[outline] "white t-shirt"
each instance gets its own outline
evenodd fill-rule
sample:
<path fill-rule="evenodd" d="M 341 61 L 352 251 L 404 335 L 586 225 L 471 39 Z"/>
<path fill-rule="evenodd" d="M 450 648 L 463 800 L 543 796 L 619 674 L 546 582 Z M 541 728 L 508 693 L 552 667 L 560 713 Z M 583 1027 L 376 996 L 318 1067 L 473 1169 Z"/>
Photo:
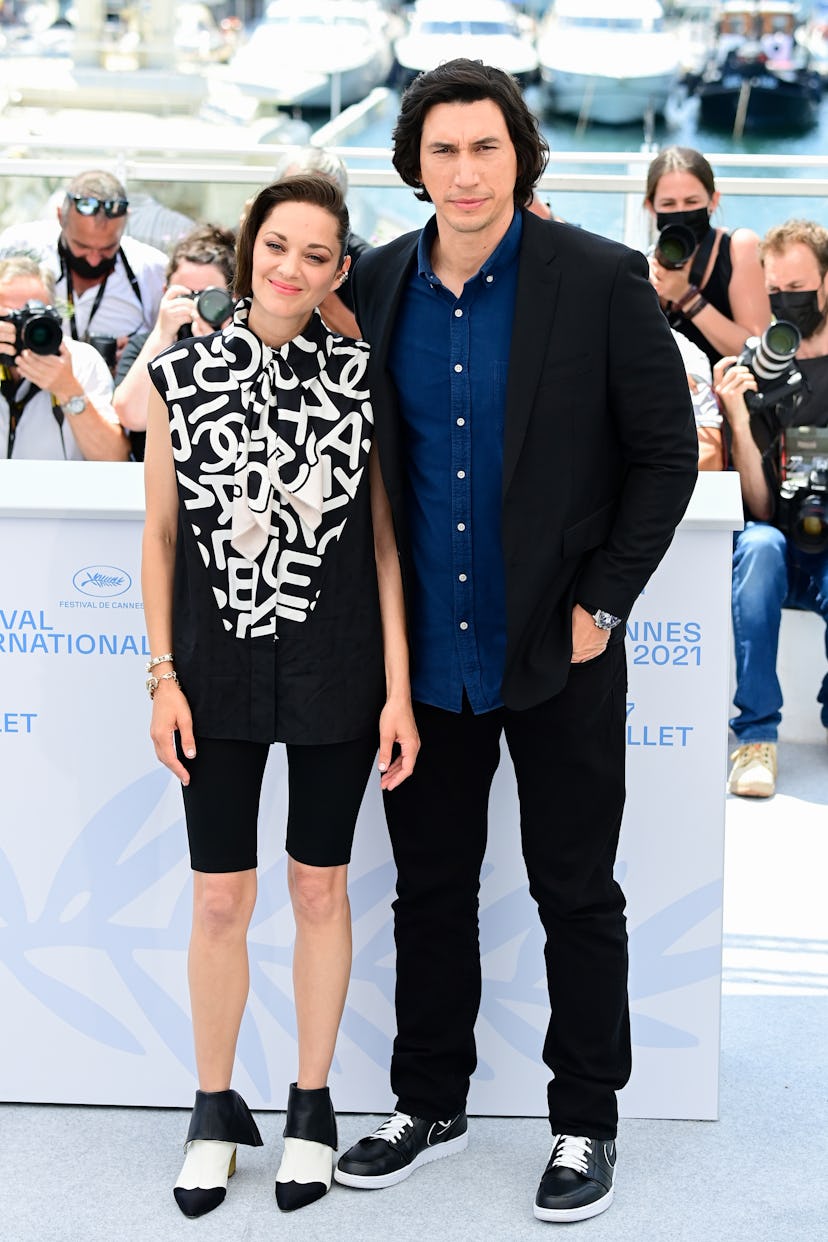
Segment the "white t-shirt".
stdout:
<path fill-rule="evenodd" d="M 673 337 L 679 349 L 686 371 L 695 381 L 696 391 L 691 393 L 696 426 L 722 427 L 722 417 L 716 395 L 712 387 L 712 373 L 710 361 L 705 353 L 693 342 L 676 330 L 672 329 Z"/>
<path fill-rule="evenodd" d="M 79 339 L 85 339 L 88 334 L 118 337 L 140 331 L 149 332 L 155 324 L 166 278 L 167 258 L 161 251 L 127 236 L 122 236 L 121 247 L 135 278 L 141 301 L 132 287 L 120 253 L 113 271 L 107 279 L 103 296 L 90 322 L 90 317 L 100 286 L 93 286 L 75 297 L 76 332 Z M 61 277 L 61 264 L 57 246 L 60 233 L 60 223 L 55 219 L 11 226 L 0 235 L 0 258 L 16 253 L 30 254 L 49 266 L 56 277 L 55 303 L 60 310 L 69 300 L 65 275 Z M 72 335 L 68 318 L 63 321 L 64 335 Z"/>
<path fill-rule="evenodd" d="M 18 421 L 12 455 L 16 459 L 57 460 L 85 460 L 72 432 L 73 416 L 64 413 L 61 423 L 55 415 L 51 393 L 39 391 L 26 405 Z M 112 377 L 104 360 L 95 348 L 87 344 L 68 339 L 66 343 L 71 355 L 74 373 L 85 394 L 103 417 L 117 426 L 119 421 L 111 401 L 113 386 Z M 0 459 L 9 457 L 9 406 L 0 394 Z M 18 399 L 24 396 L 28 388 L 27 381 L 21 381 L 17 390 Z"/>

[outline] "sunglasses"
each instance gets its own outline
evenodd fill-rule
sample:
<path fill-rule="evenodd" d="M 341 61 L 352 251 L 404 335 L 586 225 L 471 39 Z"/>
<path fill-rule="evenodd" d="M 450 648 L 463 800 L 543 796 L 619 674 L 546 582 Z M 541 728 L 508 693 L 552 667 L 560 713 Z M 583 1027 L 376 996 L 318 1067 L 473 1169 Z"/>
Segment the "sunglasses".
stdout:
<path fill-rule="evenodd" d="M 107 218 L 115 218 L 122 217 L 126 214 L 129 204 L 127 199 L 121 198 L 104 200 L 90 195 L 67 194 L 78 213 L 87 217 L 95 216 L 101 209 Z"/>

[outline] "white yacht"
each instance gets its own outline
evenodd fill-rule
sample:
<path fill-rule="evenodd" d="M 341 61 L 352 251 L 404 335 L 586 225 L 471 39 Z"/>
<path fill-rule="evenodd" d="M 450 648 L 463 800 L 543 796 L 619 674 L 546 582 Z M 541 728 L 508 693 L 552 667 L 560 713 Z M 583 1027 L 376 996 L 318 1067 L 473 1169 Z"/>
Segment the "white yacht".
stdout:
<path fill-rule="evenodd" d="M 680 73 L 681 52 L 678 40 L 663 25 L 663 8 L 656 0 L 558 0 L 542 25 L 537 44 L 541 68 L 555 111 L 578 116 L 582 123 L 593 121 L 609 124 L 635 123 L 650 113 L 661 113 Z"/>
<path fill-rule="evenodd" d="M 226 77 L 243 91 L 279 106 L 300 106 L 338 109 L 359 101 L 389 76 L 393 62 L 391 47 L 377 5 L 360 0 L 275 0 L 267 6 L 264 20 L 252 30 L 249 38 L 229 62 Z"/>
<path fill-rule="evenodd" d="M 408 32 L 396 41 L 394 49 L 402 80 L 405 84 L 422 71 L 427 71 L 455 57 L 478 59 L 509 72 L 525 84 L 538 79 L 538 60 L 532 37 L 532 23 L 519 17 L 512 5 L 503 0 L 425 0 L 418 0 L 412 12 Z"/>

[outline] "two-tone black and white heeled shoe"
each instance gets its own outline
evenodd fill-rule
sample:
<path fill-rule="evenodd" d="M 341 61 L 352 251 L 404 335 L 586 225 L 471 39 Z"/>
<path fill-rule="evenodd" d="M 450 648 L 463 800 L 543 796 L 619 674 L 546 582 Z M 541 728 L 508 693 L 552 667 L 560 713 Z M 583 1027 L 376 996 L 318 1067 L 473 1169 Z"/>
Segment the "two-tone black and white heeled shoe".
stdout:
<path fill-rule="evenodd" d="M 284 1151 L 276 1179 L 275 1194 L 278 1207 L 283 1211 L 292 1211 L 306 1206 L 324 1196 L 330 1190 L 337 1142 L 336 1122 L 328 1087 L 316 1089 L 300 1089 L 295 1082 L 290 1087 L 284 1135 Z"/>
<path fill-rule="evenodd" d="M 185 1144 L 186 1157 L 173 1192 L 180 1209 L 187 1217 L 199 1217 L 218 1207 L 225 1198 L 228 1178 L 235 1172 L 237 1145 L 263 1146 L 257 1125 L 244 1100 L 236 1091 L 231 1089 L 217 1092 L 196 1091 L 195 1103 Z"/>

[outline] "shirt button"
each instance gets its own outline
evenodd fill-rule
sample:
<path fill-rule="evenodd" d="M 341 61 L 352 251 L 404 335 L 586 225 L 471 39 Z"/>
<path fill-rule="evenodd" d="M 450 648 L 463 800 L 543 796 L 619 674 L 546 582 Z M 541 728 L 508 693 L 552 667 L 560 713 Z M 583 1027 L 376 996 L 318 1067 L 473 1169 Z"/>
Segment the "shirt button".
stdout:
<path fill-rule="evenodd" d="M 492 283 L 494 279 L 492 275 L 487 275 L 486 278 L 486 282 L 488 283 Z"/>
<path fill-rule="evenodd" d="M 465 424 L 465 420 L 463 417 L 459 417 L 456 421 L 458 426 L 464 426 Z"/>
<path fill-rule="evenodd" d="M 461 621 L 460 624 L 460 629 L 464 631 L 468 629 L 468 623 L 465 621 Z"/>
<path fill-rule="evenodd" d="M 465 478 L 466 471 L 462 470 L 457 471 L 457 479 L 461 479 Z"/>
<path fill-rule="evenodd" d="M 461 573 L 460 575 L 459 573 L 458 579 L 461 583 L 467 581 L 467 576 L 465 573 Z"/>
<path fill-rule="evenodd" d="M 454 369 L 455 373 L 459 373 L 463 371 L 463 367 L 462 364 L 457 363 L 459 364 L 455 364 Z"/>
<path fill-rule="evenodd" d="M 454 310 L 454 315 L 459 318 L 463 316 L 463 310 L 459 308 L 458 308 Z"/>
<path fill-rule="evenodd" d="M 466 527 L 464 523 L 461 522 L 457 524 L 457 530 L 461 532 L 465 531 Z"/>

